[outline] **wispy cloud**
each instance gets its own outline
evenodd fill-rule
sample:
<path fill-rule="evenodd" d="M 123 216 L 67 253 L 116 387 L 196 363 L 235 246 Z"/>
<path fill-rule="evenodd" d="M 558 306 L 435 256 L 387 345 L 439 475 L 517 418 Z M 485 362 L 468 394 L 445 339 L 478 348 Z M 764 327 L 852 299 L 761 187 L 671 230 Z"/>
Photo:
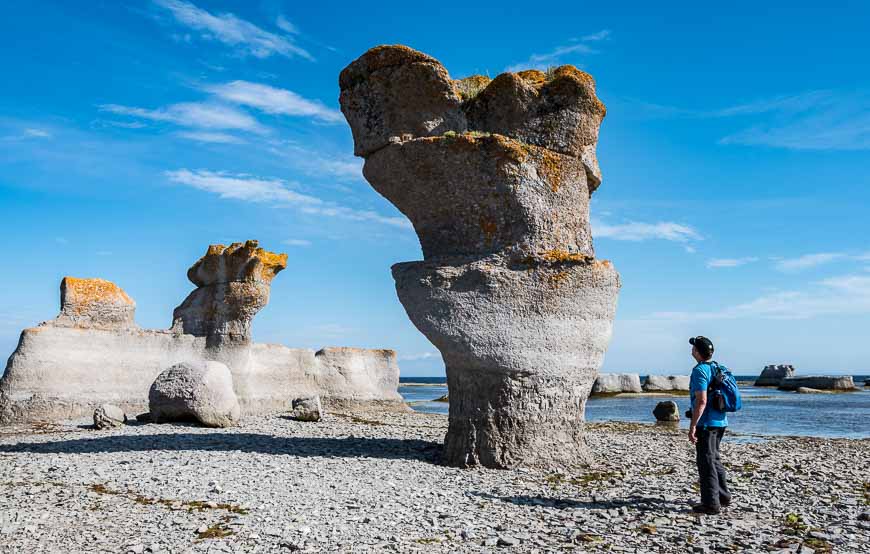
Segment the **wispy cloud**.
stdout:
<path fill-rule="evenodd" d="M 24 135 L 28 137 L 37 138 L 51 138 L 53 135 L 49 132 L 43 129 L 33 128 L 28 128 L 24 130 Z"/>
<path fill-rule="evenodd" d="M 419 361 L 431 359 L 440 359 L 441 357 L 440 353 L 430 351 L 426 352 L 411 354 L 401 354 L 397 357 L 399 361 Z"/>
<path fill-rule="evenodd" d="M 585 35 L 579 39 L 557 47 L 550 51 L 542 54 L 533 54 L 526 61 L 514 64 L 506 68 L 506 71 L 515 72 L 530 69 L 546 70 L 550 67 L 560 64 L 563 57 L 572 54 L 595 54 L 599 52 L 587 43 L 599 42 L 610 38 L 611 32 L 608 30 L 602 30 L 595 33 Z"/>
<path fill-rule="evenodd" d="M 240 130 L 261 133 L 267 131 L 256 120 L 247 113 L 226 105 L 207 103 L 179 103 L 162 108 L 150 109 L 112 104 L 106 104 L 99 106 L 99 110 L 119 115 L 123 115 L 153 121 L 172 123 L 181 126 L 205 129 Z"/>
<path fill-rule="evenodd" d="M 808 254 L 793 258 L 780 259 L 776 260 L 775 267 L 781 271 L 798 271 L 812 268 L 847 258 L 846 253 L 834 252 L 820 253 Z"/>
<path fill-rule="evenodd" d="M 270 141 L 268 151 L 274 155 L 283 158 L 292 164 L 294 168 L 310 175 L 318 176 L 329 175 L 343 181 L 362 179 L 362 161 L 349 155 L 321 153 L 308 147 L 304 147 L 293 141 Z"/>
<path fill-rule="evenodd" d="M 652 315 L 653 319 L 663 319 L 688 321 L 722 319 L 758 318 L 769 319 L 808 319 L 822 316 L 870 313 L 870 276 L 861 274 L 835 277 L 809 284 L 806 288 L 800 290 L 780 291 L 762 295 L 751 301 L 713 311 L 703 312 L 659 312 Z"/>
<path fill-rule="evenodd" d="M 294 34 L 298 34 L 299 32 L 298 28 L 291 22 L 282 15 L 278 15 L 276 19 L 276 26 L 280 29 L 288 33 Z"/>
<path fill-rule="evenodd" d="M 741 266 L 759 261 L 757 257 L 742 257 L 740 258 L 723 258 L 711 259 L 705 264 L 709 268 L 732 268 Z"/>
<path fill-rule="evenodd" d="M 203 170 L 178 169 L 164 172 L 165 176 L 172 182 L 215 194 L 221 198 L 260 203 L 267 203 L 282 207 L 296 208 L 302 213 L 360 221 L 370 221 L 410 230 L 411 226 L 406 218 L 385 216 L 371 210 L 361 210 L 324 201 L 322 199 L 295 191 L 290 183 L 280 179 L 259 177 L 245 174 L 236 174 Z"/>
<path fill-rule="evenodd" d="M 294 43 L 291 38 L 267 31 L 230 13 L 213 14 L 190 3 L 182 0 L 154 0 L 155 4 L 167 10 L 178 23 L 198 32 L 200 37 L 205 40 L 214 40 L 235 48 L 241 55 L 249 55 L 259 58 L 264 58 L 274 55 L 280 55 L 290 58 L 298 56 L 313 61 L 311 54 Z"/>
<path fill-rule="evenodd" d="M 211 86 L 206 89 L 222 100 L 254 108 L 270 114 L 310 117 L 324 122 L 335 123 L 343 121 L 343 117 L 340 111 L 328 107 L 318 100 L 307 99 L 291 91 L 253 82 L 237 80 L 221 85 Z"/>
<path fill-rule="evenodd" d="M 311 245 L 311 241 L 303 239 L 287 239 L 281 242 L 284 244 L 290 246 L 303 247 L 307 247 Z"/>
<path fill-rule="evenodd" d="M 226 133 L 199 131 L 178 132 L 177 136 L 199 142 L 229 144 L 239 144 L 245 142 L 240 138 Z"/>
<path fill-rule="evenodd" d="M 683 243 L 704 239 L 692 226 L 672 222 L 645 223 L 641 222 L 629 222 L 615 225 L 607 224 L 597 221 L 592 221 L 593 237 L 600 238 L 607 238 L 615 240 L 632 241 L 642 241 L 656 239 Z"/>

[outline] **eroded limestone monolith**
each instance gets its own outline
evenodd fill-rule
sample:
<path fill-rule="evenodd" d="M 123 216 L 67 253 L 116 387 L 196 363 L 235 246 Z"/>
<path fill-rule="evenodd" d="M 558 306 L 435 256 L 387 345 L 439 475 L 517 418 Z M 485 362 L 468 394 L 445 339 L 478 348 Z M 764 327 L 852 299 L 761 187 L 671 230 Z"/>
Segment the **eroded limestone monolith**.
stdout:
<path fill-rule="evenodd" d="M 398 296 L 413 323 L 441 351 L 447 370 L 450 404 L 444 459 L 450 465 L 498 467 L 566 465 L 585 460 L 588 455 L 582 435 L 584 407 L 609 342 L 619 287 L 619 276 L 609 262 L 595 260 L 589 221 L 589 199 L 601 179 L 595 152 L 599 126 L 605 112 L 590 75 L 567 65 L 546 73 L 535 71 L 502 74 L 492 81 L 479 75 L 455 82 L 437 60 L 404 46 L 380 46 L 370 50 L 342 71 L 340 105 L 353 133 L 356 154 L 365 158 L 364 175 L 371 185 L 410 219 L 419 238 L 425 260 L 393 265 Z"/>

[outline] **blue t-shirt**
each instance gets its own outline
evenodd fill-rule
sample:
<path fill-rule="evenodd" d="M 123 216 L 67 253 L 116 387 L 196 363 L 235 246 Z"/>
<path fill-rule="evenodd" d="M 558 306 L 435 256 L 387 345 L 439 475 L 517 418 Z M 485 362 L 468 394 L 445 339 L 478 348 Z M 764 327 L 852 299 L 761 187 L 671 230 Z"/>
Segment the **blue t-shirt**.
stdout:
<path fill-rule="evenodd" d="M 712 366 L 708 361 L 695 366 L 692 371 L 690 381 L 690 392 L 691 404 L 694 410 L 697 401 L 695 393 L 699 391 L 707 391 L 712 375 Z M 708 402 L 704 411 L 698 422 L 698 427 L 728 427 L 727 416 L 725 412 L 716 410 L 710 405 L 711 400 L 709 392 L 708 394 Z"/>

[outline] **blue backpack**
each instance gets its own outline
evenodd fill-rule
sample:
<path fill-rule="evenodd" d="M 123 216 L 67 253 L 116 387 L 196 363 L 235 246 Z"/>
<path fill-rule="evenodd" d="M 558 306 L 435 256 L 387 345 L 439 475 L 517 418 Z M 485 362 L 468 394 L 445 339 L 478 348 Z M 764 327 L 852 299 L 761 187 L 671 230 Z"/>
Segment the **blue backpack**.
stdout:
<path fill-rule="evenodd" d="M 710 402 L 714 409 L 724 412 L 736 412 L 742 408 L 742 401 L 739 389 L 736 380 L 726 366 L 721 365 L 714 361 L 710 361 L 711 373 L 712 373 L 708 392 L 710 398 Z"/>

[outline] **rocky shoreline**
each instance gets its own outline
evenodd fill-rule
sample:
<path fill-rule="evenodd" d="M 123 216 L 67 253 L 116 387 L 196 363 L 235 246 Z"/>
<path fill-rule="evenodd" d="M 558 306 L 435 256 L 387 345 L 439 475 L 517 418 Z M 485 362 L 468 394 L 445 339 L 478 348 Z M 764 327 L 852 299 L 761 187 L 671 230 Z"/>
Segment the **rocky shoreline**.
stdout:
<path fill-rule="evenodd" d="M 360 552 L 607 551 L 862 552 L 870 541 L 870 440 L 727 436 L 722 457 L 731 472 L 736 502 L 720 516 L 694 516 L 688 508 L 696 496 L 693 451 L 682 431 L 664 426 L 617 423 L 587 424 L 586 441 L 596 457 L 592 465 L 567 468 L 563 471 L 460 469 L 440 465 L 441 445 L 448 425 L 446 416 L 415 413 L 371 412 L 363 414 L 329 413 L 320 423 L 302 423 L 283 416 L 246 417 L 238 428 L 212 429 L 186 425 L 131 424 L 114 430 L 94 431 L 84 421 L 55 425 L 26 425 L 0 428 L 0 552 Z"/>

